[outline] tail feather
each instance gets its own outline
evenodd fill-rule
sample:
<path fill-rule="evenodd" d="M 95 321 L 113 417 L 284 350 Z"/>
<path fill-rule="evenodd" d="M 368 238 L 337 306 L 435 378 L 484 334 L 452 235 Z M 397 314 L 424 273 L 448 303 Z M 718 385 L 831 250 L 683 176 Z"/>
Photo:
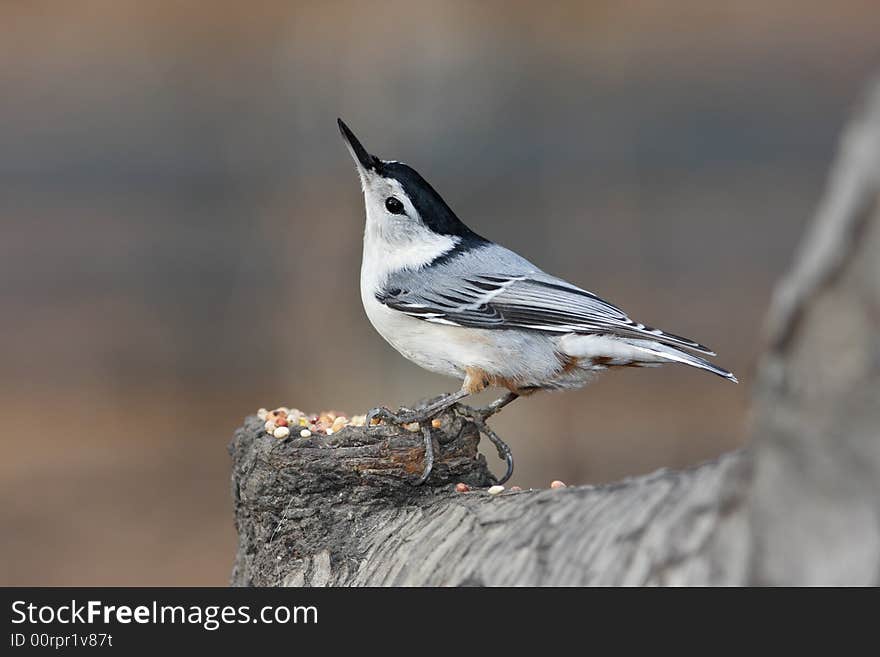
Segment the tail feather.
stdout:
<path fill-rule="evenodd" d="M 717 354 L 708 347 L 690 339 L 649 326 L 634 322 L 633 321 L 630 329 L 619 329 L 614 332 L 624 337 L 635 337 L 639 339 L 657 342 L 674 347 L 683 348 L 701 353 L 710 356 L 714 356 Z"/>
<path fill-rule="evenodd" d="M 714 364 L 703 358 L 669 345 L 653 341 L 624 339 L 625 342 L 635 349 L 667 361 L 676 362 L 687 365 L 710 372 L 738 384 L 736 376 L 731 372 Z"/>

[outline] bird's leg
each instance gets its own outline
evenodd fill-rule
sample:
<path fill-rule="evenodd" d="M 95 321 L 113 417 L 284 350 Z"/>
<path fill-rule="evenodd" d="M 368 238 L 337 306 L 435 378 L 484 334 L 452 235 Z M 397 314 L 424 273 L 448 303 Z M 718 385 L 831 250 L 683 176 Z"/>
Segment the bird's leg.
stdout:
<path fill-rule="evenodd" d="M 460 415 L 470 420 L 478 429 L 480 433 L 484 435 L 493 443 L 500 458 L 506 462 L 506 472 L 504 476 L 497 480 L 497 484 L 503 484 L 511 478 L 514 468 L 514 462 L 511 449 L 487 424 L 488 418 L 492 416 L 519 397 L 518 393 L 508 392 L 505 396 L 494 401 L 485 407 L 475 409 L 459 403 L 455 406 Z"/>
<path fill-rule="evenodd" d="M 398 425 L 403 425 L 415 422 L 423 423 L 433 418 L 454 405 L 470 393 L 463 388 L 455 392 L 448 394 L 432 403 L 417 409 L 402 409 L 395 413 L 384 407 L 372 409 L 367 413 L 367 423 L 369 427 L 374 417 Z"/>
<path fill-rule="evenodd" d="M 483 420 L 486 420 L 497 413 L 502 409 L 520 397 L 519 393 L 509 392 L 506 395 L 492 402 L 484 407 L 473 409 L 475 413 L 479 414 Z"/>
<path fill-rule="evenodd" d="M 514 468 L 514 461 L 511 448 L 487 425 L 486 417 L 479 411 L 483 409 L 472 409 L 462 404 L 458 404 L 456 408 L 457 412 L 463 417 L 473 423 L 481 434 L 486 436 L 494 445 L 499 457 L 506 462 L 506 471 L 503 477 L 497 480 L 497 484 L 502 484 L 509 480 L 512 475 Z"/>

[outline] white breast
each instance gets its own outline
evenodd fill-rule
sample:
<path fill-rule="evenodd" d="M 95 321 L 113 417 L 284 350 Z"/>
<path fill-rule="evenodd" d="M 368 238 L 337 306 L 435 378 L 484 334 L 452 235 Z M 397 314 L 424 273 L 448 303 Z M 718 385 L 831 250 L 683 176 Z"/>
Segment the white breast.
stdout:
<path fill-rule="evenodd" d="M 456 378 L 464 378 L 464 369 L 470 360 L 468 350 L 462 347 L 452 329 L 458 328 L 433 324 L 409 316 L 389 308 L 378 302 L 372 294 L 362 289 L 362 299 L 367 316 L 374 327 L 382 337 L 407 359 L 428 370 Z"/>

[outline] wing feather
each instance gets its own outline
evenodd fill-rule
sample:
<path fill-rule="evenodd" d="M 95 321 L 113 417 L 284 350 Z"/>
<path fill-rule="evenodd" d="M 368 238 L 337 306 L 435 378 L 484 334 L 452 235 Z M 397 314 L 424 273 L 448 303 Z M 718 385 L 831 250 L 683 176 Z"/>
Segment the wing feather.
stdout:
<path fill-rule="evenodd" d="M 466 273 L 438 278 L 442 286 L 426 287 L 423 282 L 415 291 L 394 287 L 391 292 L 384 291 L 376 295 L 380 302 L 403 313 L 431 322 L 475 328 L 492 329 L 516 328 L 553 333 L 608 334 L 631 338 L 646 339 L 714 355 L 710 349 L 696 342 L 631 320 L 621 309 L 592 293 L 538 271 L 529 274 L 506 276 Z"/>

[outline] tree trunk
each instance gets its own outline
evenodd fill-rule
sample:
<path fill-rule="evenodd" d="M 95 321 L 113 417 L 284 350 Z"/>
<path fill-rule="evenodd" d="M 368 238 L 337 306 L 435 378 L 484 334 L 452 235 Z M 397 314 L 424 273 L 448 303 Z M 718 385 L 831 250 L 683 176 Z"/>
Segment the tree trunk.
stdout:
<path fill-rule="evenodd" d="M 768 322 L 768 341 L 755 388 L 751 446 L 688 471 L 663 471 L 605 486 L 489 494 L 485 491 L 454 493 L 455 482 L 486 487 L 491 481 L 474 426 L 450 413 L 434 431 L 437 456 L 434 474 L 422 488 L 410 484 L 421 472 L 424 449 L 421 434 L 381 427 L 348 427 L 334 435 L 279 441 L 265 434 L 257 417 L 248 417 L 232 442 L 234 514 L 240 542 L 232 577 L 233 585 L 520 585 L 663 584 L 720 585 L 769 584 L 880 584 L 880 185 L 880 82 L 846 132 L 824 198 L 792 268 L 776 290 Z"/>

